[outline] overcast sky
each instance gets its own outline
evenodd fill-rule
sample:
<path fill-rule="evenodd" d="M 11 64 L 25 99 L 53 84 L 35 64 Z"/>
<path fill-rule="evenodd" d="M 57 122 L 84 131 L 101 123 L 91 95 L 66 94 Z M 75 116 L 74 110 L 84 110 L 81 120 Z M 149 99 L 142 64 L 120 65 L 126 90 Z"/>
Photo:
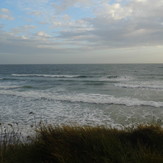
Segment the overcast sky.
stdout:
<path fill-rule="evenodd" d="M 0 2 L 0 64 L 35 64 L 76 63 L 163 63 L 163 0 L 4 0 Z"/>

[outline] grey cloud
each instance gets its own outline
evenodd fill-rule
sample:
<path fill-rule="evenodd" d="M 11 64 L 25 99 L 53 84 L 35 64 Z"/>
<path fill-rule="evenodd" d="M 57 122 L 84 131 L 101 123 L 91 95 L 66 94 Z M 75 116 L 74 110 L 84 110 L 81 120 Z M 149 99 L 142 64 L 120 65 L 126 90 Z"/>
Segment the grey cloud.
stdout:
<path fill-rule="evenodd" d="M 52 5 L 54 8 L 56 12 L 56 13 L 60 13 L 67 9 L 68 9 L 68 8 L 73 6 L 74 7 L 79 7 L 83 6 L 81 7 L 85 6 L 85 7 L 89 6 L 93 4 L 93 0 L 58 0 L 54 3 L 53 1 Z"/>
<path fill-rule="evenodd" d="M 76 20 L 75 22 L 72 18 L 62 14 L 56 15 L 50 10 L 49 14 L 44 14 L 45 17 L 42 18 L 42 23 L 45 19 L 54 29 L 54 34 L 50 31 L 48 35 L 46 32 L 40 30 L 38 26 L 38 31 L 32 31 L 36 26 L 29 25 L 20 27 L 13 29 L 11 33 L 6 33 L 0 30 L 0 54 L 6 54 L 11 53 L 17 54 L 32 55 L 36 56 L 45 54 L 50 56 L 52 54 L 57 55 L 66 54 L 68 53 L 70 57 L 73 54 L 78 54 L 82 52 L 89 52 L 93 50 L 98 50 L 120 48 L 133 47 L 152 46 L 163 45 L 163 11 L 162 13 L 163 4 L 162 0 L 158 0 L 153 3 L 153 0 L 149 0 L 142 2 L 137 0 L 133 0 L 124 5 L 116 4 L 108 5 L 107 1 L 103 0 L 101 3 L 94 11 L 95 16 L 91 18 Z M 82 0 L 78 1 L 72 0 L 63 0 L 58 7 L 60 11 L 62 11 L 68 8 L 72 5 L 76 5 L 80 3 L 86 4 L 88 2 Z M 40 1 L 35 2 L 35 6 L 40 2 L 47 4 L 48 0 L 44 0 Z M 59 28 L 56 35 L 56 27 Z M 24 1 L 29 5 L 29 3 L 27 0 Z M 96 12 L 98 7 L 98 13 Z M 89 3 L 93 2 L 90 0 Z M 62 6 L 63 2 L 65 4 Z M 42 4 L 40 8 L 41 10 Z"/>
<path fill-rule="evenodd" d="M 97 13 L 95 18 L 89 18 L 85 20 L 92 26 L 92 30 L 86 31 L 86 30 L 81 32 L 76 30 L 72 31 L 73 30 L 65 31 L 61 31 L 59 37 L 76 41 L 80 42 L 83 38 L 86 41 L 91 42 L 95 46 L 101 48 L 105 47 L 112 48 L 138 46 L 155 46 L 163 44 L 163 24 L 162 26 L 163 18 L 163 11 L 162 13 L 163 4 L 162 0 L 158 0 L 154 5 L 152 0 L 149 0 L 143 3 L 137 0 L 133 0 L 125 6 L 116 5 L 114 6 L 109 5 L 104 6 L 110 8 L 113 10 L 115 9 L 116 12 L 120 12 L 117 10 L 126 7 L 124 8 L 132 11 L 127 16 L 125 15 L 118 18 L 113 15 L 107 10 L 100 13 L 102 14 Z M 101 9 L 102 11 L 102 6 Z"/>
<path fill-rule="evenodd" d="M 23 33 L 23 34 L 27 33 L 32 30 L 36 28 L 36 26 L 32 25 L 23 25 L 25 26 L 20 26 L 16 28 L 13 28 L 12 31 L 13 32 L 16 34 L 17 33 Z"/>
<path fill-rule="evenodd" d="M 65 44 L 56 41 L 50 42 L 52 41 L 42 39 L 42 38 L 37 37 L 29 38 L 24 38 L 20 36 L 19 37 L 14 35 L 13 33 L 3 33 L 5 32 L 1 33 L 0 46 L 0 55 L 7 54 L 7 53 L 20 54 L 29 54 L 33 55 L 37 54 L 54 54 L 69 53 L 73 53 L 76 51 L 78 51 L 78 49 L 73 46 L 67 45 L 70 43 L 68 42 L 63 43 Z M 42 34 L 44 34 L 43 32 Z"/>

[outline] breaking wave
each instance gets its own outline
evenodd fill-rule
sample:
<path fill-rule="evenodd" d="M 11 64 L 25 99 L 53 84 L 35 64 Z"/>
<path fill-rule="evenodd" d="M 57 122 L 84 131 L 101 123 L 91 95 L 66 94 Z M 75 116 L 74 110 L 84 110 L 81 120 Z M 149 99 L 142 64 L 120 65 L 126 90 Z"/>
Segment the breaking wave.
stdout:
<path fill-rule="evenodd" d="M 20 88 L 20 86 L 0 86 L 0 89 L 11 89 Z"/>
<path fill-rule="evenodd" d="M 126 88 L 137 88 L 152 89 L 161 89 L 162 91 L 163 87 L 163 83 L 160 81 L 154 81 L 150 82 L 146 82 L 136 83 L 129 84 L 131 83 L 119 83 L 113 84 L 117 87 Z"/>
<path fill-rule="evenodd" d="M 9 86 L 3 85 L 5 86 L 0 86 L 0 89 L 7 90 L 20 88 L 24 88 L 27 89 L 32 88 L 34 87 L 29 85 L 17 86 L 18 85 L 13 86 L 15 85 Z"/>
<path fill-rule="evenodd" d="M 83 79 L 87 78 L 91 78 L 98 79 L 100 81 L 128 81 L 133 79 L 133 77 L 129 76 L 119 76 L 115 75 L 103 76 L 83 75 L 60 75 L 44 74 L 12 74 L 12 76 L 19 77 L 38 77 L 53 78 L 83 78 Z"/>
<path fill-rule="evenodd" d="M 101 94 L 86 94 L 82 93 L 76 94 L 69 94 L 47 93 L 31 91 L 25 92 L 14 91 L 0 90 L 0 94 L 3 95 L 9 95 L 21 97 L 26 98 L 31 98 L 41 100 L 50 100 L 66 102 L 78 103 L 82 103 L 99 104 L 105 104 L 116 105 L 135 106 L 142 106 L 159 107 L 163 107 L 163 102 L 149 101 L 140 100 L 135 98 L 127 97 L 117 97 L 109 95 Z"/>
<path fill-rule="evenodd" d="M 111 75 L 106 77 L 108 78 L 105 80 L 110 81 L 129 81 L 135 79 L 131 76 L 124 76 L 126 75 L 122 76 Z"/>
<path fill-rule="evenodd" d="M 77 78 L 81 76 L 79 75 L 57 75 L 43 74 L 12 74 L 12 76 L 21 77 L 42 77 L 55 78 Z"/>

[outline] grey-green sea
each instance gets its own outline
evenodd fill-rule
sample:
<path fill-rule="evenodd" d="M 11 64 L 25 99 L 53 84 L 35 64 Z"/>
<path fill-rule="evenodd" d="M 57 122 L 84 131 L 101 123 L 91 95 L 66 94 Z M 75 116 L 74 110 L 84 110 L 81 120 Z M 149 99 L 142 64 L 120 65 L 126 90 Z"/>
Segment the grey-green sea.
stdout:
<path fill-rule="evenodd" d="M 56 65 L 0 65 L 0 123 L 18 123 L 22 125 L 27 126 L 34 122 L 43 121 L 46 123 L 51 123 L 57 125 L 65 124 L 86 125 L 102 125 L 115 127 L 141 123 L 161 122 L 163 119 L 163 64 L 66 64 L 60 64 Z"/>

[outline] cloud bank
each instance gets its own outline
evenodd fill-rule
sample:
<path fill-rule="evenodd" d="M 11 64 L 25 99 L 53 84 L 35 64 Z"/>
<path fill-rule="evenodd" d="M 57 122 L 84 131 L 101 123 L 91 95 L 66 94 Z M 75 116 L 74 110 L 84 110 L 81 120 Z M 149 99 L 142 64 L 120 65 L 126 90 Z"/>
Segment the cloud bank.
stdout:
<path fill-rule="evenodd" d="M 0 36 L 1 34 L 0 43 L 0 56 L 11 53 L 23 55 L 29 53 L 34 55 L 39 54 L 53 54 L 55 55 L 62 54 L 64 59 L 65 55 L 70 53 L 74 54 L 83 52 L 93 54 L 97 57 L 97 53 L 102 54 L 106 57 L 108 52 L 108 57 L 110 57 L 110 51 L 119 54 L 118 48 L 121 52 L 123 48 L 125 54 L 127 49 L 134 49 L 141 48 L 145 49 L 144 52 L 148 52 L 149 47 L 155 48 L 158 53 L 162 54 L 163 36 L 163 0 L 158 0 L 154 2 L 153 0 L 116 0 L 112 1 L 102 0 L 58 0 L 54 1 L 50 0 L 35 0 L 37 1 L 26 0 L 22 1 L 18 0 L 14 0 L 11 2 L 5 1 L 5 7 L 0 9 Z M 21 15 L 17 14 L 18 10 Z M 132 54 L 135 55 L 136 51 Z"/>

